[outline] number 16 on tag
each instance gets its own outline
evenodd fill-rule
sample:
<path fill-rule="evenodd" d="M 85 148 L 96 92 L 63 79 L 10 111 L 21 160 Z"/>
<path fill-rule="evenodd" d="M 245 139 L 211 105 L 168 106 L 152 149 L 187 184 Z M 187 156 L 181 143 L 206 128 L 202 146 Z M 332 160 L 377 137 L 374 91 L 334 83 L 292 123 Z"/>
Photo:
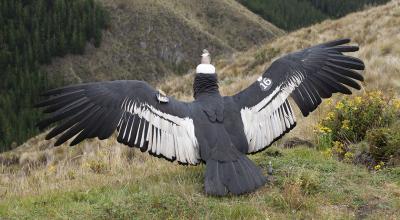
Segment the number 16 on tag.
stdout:
<path fill-rule="evenodd" d="M 268 88 L 271 88 L 272 84 L 272 80 L 268 78 L 264 78 L 260 76 L 257 80 L 259 83 L 259 85 L 262 91 L 266 91 L 270 89 Z"/>

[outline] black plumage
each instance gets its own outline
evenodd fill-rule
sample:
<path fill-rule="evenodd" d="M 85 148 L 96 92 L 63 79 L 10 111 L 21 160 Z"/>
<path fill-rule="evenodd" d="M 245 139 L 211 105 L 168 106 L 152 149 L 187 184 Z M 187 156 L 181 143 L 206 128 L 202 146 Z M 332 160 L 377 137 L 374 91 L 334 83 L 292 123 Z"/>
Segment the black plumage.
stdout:
<path fill-rule="evenodd" d="M 343 52 L 353 52 L 358 50 L 358 46 L 348 46 L 350 39 L 342 39 L 311 47 L 285 56 L 277 60 L 251 85 L 246 89 L 233 96 L 220 96 L 217 75 L 199 72 L 196 76 L 193 86 L 194 102 L 180 102 L 171 97 L 160 99 L 161 94 L 144 82 L 133 80 L 115 81 L 81 84 L 51 90 L 43 94 L 47 98 L 36 106 L 45 107 L 44 112 L 49 113 L 49 117 L 38 123 L 39 128 L 43 129 L 54 123 L 61 122 L 48 133 L 46 140 L 57 136 L 56 147 L 74 137 L 70 145 L 75 145 L 87 138 L 107 139 L 117 130 L 117 141 L 132 147 L 136 147 L 153 155 L 186 164 L 206 163 L 205 180 L 205 190 L 207 194 L 218 195 L 225 195 L 230 192 L 237 195 L 253 191 L 266 183 L 266 179 L 261 171 L 245 154 L 260 152 L 296 126 L 296 119 L 288 98 L 292 97 L 304 116 L 315 110 L 324 98 L 329 98 L 336 92 L 351 94 L 350 88 L 361 89 L 359 82 L 364 79 L 356 70 L 364 70 L 363 61 L 353 57 L 345 56 Z"/>

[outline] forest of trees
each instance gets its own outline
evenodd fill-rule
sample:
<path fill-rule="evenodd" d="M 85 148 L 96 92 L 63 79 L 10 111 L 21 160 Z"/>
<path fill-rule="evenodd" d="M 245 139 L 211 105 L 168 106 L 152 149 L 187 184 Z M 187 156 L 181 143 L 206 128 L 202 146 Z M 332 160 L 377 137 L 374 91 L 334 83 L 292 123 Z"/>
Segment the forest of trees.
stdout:
<path fill-rule="evenodd" d="M 35 126 L 41 116 L 39 111 L 33 108 L 33 104 L 39 100 L 39 94 L 48 88 L 62 84 L 62 78 L 57 81 L 49 80 L 45 72 L 40 70 L 40 65 L 50 63 L 52 57 L 63 56 L 68 53 L 79 54 L 83 53 L 87 41 L 92 42 L 97 48 L 100 44 L 102 34 L 101 30 L 107 25 L 107 14 L 103 8 L 92 0 L 0 0 L 0 123 L 0 152 L 10 149 L 14 146 L 21 143 L 38 132 Z"/>
<path fill-rule="evenodd" d="M 382 4 L 387 2 L 390 0 L 238 0 L 250 10 L 282 29 L 289 31 L 293 30 L 313 24 L 329 18 L 338 18 L 354 11 L 360 10 L 366 6 Z"/>

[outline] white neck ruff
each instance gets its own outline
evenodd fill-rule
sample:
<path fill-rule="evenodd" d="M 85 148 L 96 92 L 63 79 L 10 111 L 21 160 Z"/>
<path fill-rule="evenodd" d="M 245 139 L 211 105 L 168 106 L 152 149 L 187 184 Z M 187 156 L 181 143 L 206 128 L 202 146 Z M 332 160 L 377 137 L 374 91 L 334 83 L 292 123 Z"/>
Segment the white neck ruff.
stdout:
<path fill-rule="evenodd" d="M 215 74 L 216 69 L 215 68 L 212 64 L 199 64 L 196 69 L 196 73 L 211 74 Z"/>

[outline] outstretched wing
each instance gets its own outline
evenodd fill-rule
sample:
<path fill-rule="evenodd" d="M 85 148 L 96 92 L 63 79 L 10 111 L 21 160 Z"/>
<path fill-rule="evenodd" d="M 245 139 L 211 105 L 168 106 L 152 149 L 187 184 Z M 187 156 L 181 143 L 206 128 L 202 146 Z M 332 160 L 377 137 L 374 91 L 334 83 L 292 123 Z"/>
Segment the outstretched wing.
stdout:
<path fill-rule="evenodd" d="M 58 121 L 63 121 L 48 133 L 45 139 L 50 139 L 62 133 L 55 144 L 57 146 L 76 136 L 70 146 L 77 144 L 87 138 L 97 137 L 102 140 L 111 136 L 116 129 L 118 133 L 117 141 L 131 147 L 135 146 L 156 156 L 163 156 L 170 160 L 177 160 L 182 163 L 198 164 L 200 158 L 197 141 L 195 136 L 193 121 L 190 117 L 190 104 L 177 101 L 169 96 L 169 103 L 160 103 L 156 96 L 159 93 L 143 81 L 110 81 L 77 85 L 51 90 L 43 94 L 48 98 L 37 104 L 37 107 L 48 107 L 43 111 L 52 115 L 37 124 L 42 129 Z"/>
<path fill-rule="evenodd" d="M 363 81 L 363 77 L 357 72 L 351 69 L 359 70 L 363 70 L 364 66 L 363 62 L 356 58 L 343 55 L 343 52 L 353 52 L 358 50 L 358 46 L 352 46 L 344 45 L 351 41 L 348 39 L 341 39 L 311 47 L 300 51 L 289 54 L 275 61 L 265 72 L 260 78 L 246 89 L 233 96 L 234 100 L 241 109 L 241 116 L 249 146 L 248 152 L 250 153 L 259 151 L 270 145 L 295 126 L 296 120 L 287 97 L 292 97 L 304 116 L 315 110 L 320 103 L 322 98 L 329 98 L 334 93 L 338 92 L 346 94 L 352 93 L 347 86 L 360 90 L 360 86 L 355 80 Z"/>

